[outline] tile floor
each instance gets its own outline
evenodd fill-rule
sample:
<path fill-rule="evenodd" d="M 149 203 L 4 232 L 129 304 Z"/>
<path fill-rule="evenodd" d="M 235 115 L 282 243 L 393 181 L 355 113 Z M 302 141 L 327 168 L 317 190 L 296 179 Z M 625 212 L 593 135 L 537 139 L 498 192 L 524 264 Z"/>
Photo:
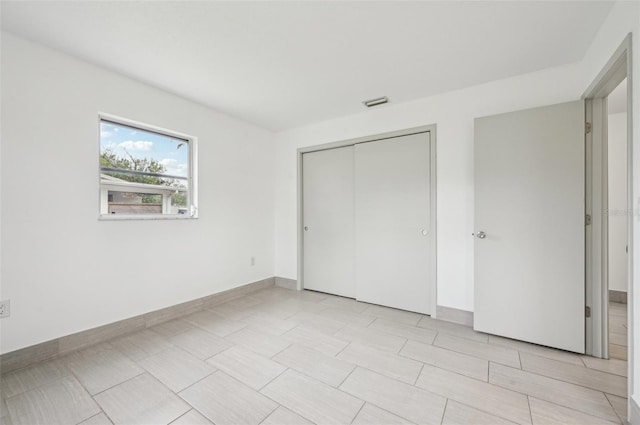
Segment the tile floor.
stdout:
<path fill-rule="evenodd" d="M 601 360 L 475 332 L 471 328 L 434 320 L 424 315 L 360 303 L 352 300 L 308 291 L 297 292 L 279 288 L 269 288 L 207 310 L 50 361 L 4 375 L 1 380 L 2 399 L 0 424 L 60 424 L 81 425 L 122 424 L 409 424 L 598 424 L 621 423 L 626 416 L 626 361 L 619 359 Z"/>
<path fill-rule="evenodd" d="M 627 360 L 627 305 L 621 303 L 609 302 L 609 344 L 610 358 L 625 360 Z"/>

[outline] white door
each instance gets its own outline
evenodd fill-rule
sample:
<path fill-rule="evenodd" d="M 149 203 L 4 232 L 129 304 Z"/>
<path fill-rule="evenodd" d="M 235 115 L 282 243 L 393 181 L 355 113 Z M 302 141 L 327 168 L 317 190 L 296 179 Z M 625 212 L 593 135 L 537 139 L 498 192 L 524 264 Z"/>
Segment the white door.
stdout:
<path fill-rule="evenodd" d="M 584 107 L 582 101 L 475 119 L 475 296 L 474 329 L 485 332 L 581 353 L 585 351 L 585 248 Z"/>
<path fill-rule="evenodd" d="M 430 314 L 431 243 L 434 233 L 430 227 L 431 219 L 431 179 L 430 136 L 428 132 L 358 144 L 355 148 L 356 279 L 358 300 L 426 314 Z"/>
<path fill-rule="evenodd" d="M 303 280 L 305 289 L 309 289 L 354 298 L 356 297 L 354 270 L 354 146 L 349 146 L 303 154 L 303 164 L 302 168 L 303 180 Z"/>

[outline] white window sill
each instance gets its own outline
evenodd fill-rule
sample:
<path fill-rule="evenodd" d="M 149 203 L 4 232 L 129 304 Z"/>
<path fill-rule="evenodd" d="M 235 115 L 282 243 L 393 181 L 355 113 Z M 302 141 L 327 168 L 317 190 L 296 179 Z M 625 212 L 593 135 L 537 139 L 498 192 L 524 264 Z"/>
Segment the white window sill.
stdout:
<path fill-rule="evenodd" d="M 98 220 L 101 221 L 112 221 L 135 220 L 193 220 L 198 218 L 197 215 L 192 216 L 184 215 L 135 215 L 113 214 L 103 215 L 99 215 Z"/>

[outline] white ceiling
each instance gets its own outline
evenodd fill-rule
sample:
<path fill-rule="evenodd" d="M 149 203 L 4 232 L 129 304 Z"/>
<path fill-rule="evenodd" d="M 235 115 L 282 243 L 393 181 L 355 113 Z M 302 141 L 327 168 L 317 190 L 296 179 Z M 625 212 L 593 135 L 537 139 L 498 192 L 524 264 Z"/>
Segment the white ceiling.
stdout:
<path fill-rule="evenodd" d="M 280 130 L 362 111 L 362 100 L 388 95 L 392 102 L 403 102 L 494 80 L 581 60 L 612 5 L 610 1 L 401 2 L 397 1 L 361 2 L 294 1 L 290 2 L 132 1 L 39 2 L 31 1 L 1 1 L 2 29 L 53 47 L 272 130 Z"/>

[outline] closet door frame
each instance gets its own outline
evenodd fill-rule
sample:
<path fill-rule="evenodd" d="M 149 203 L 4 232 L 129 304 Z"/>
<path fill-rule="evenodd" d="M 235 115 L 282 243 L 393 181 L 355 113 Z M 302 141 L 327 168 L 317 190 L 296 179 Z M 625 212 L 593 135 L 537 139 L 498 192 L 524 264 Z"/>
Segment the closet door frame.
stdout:
<path fill-rule="evenodd" d="M 313 152 L 370 142 L 426 132 L 430 133 L 430 208 L 430 229 L 434 229 L 430 240 L 430 258 L 426 259 L 429 263 L 429 281 L 431 300 L 431 317 L 435 318 L 437 310 L 437 199 L 437 187 L 436 150 L 437 143 L 436 124 L 428 125 L 345 140 L 300 148 L 297 151 L 297 262 L 297 290 L 304 290 L 304 252 L 303 189 L 303 162 L 302 157 L 304 153 Z"/>

